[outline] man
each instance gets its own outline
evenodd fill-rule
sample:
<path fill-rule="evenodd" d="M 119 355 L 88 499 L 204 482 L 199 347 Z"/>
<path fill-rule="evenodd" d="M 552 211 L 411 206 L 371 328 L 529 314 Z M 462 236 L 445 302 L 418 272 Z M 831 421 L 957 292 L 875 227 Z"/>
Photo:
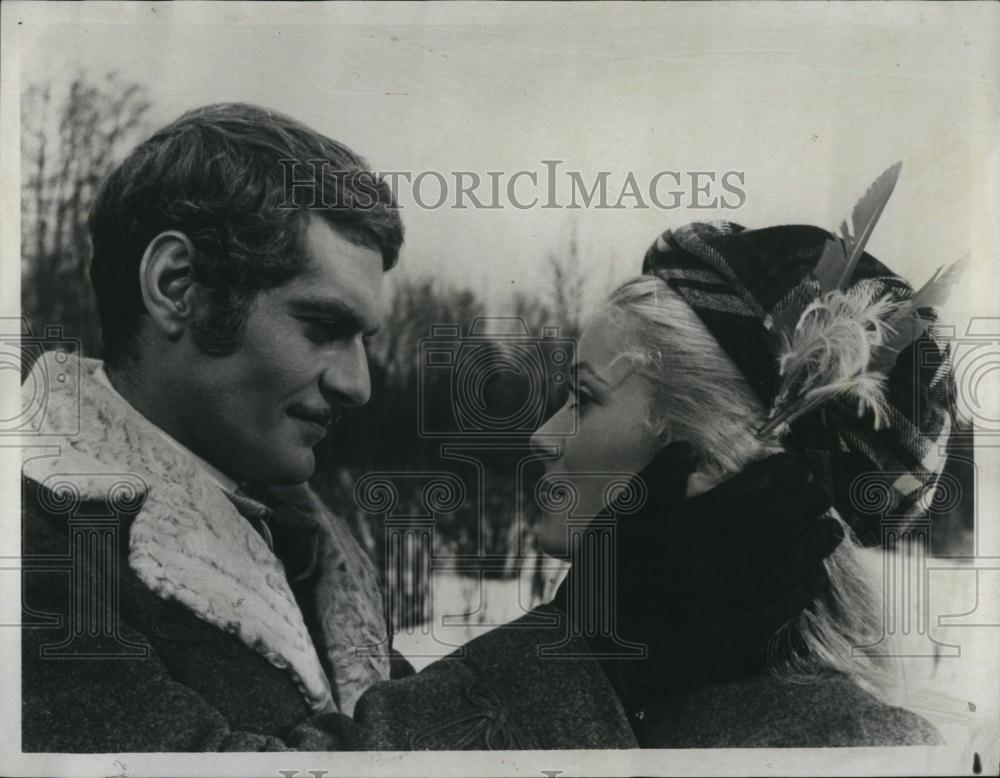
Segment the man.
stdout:
<path fill-rule="evenodd" d="M 89 220 L 93 241 L 92 279 L 101 320 L 105 360 L 76 359 L 64 370 L 53 352 L 41 358 L 27 386 L 44 386 L 49 395 L 38 432 L 55 455 L 31 456 L 24 465 L 25 628 L 23 634 L 23 749 L 63 751 L 266 750 L 289 748 L 393 747 L 395 734 L 382 736 L 383 708 L 433 726 L 432 711 L 452 688 L 457 700 L 445 713 L 458 713 L 474 673 L 453 663 L 446 683 L 427 673 L 419 688 L 435 688 L 434 701 L 378 700 L 367 705 L 364 727 L 348 719 L 364 689 L 390 677 L 389 637 L 375 570 L 342 521 L 323 506 L 304 483 L 316 467 L 312 447 L 325 436 L 340 407 L 364 404 L 371 395 L 365 341 L 380 329 L 384 273 L 397 262 L 404 231 L 390 192 L 351 150 L 285 116 L 249 105 L 223 104 L 192 110 L 142 143 L 103 184 Z M 631 744 L 628 727 L 596 665 L 566 688 L 603 698 L 609 727 L 583 744 Z M 44 567 L 42 560 L 68 555 L 72 556 L 72 579 Z M 490 662 L 515 674 L 516 653 L 504 645 Z M 70 380 L 46 381 L 57 372 Z"/>
<path fill-rule="evenodd" d="M 24 539 L 23 750 L 75 752 L 336 749 L 636 747 L 635 736 L 609 678 L 618 638 L 611 632 L 592 642 L 567 627 L 561 611 L 548 605 L 482 637 L 416 675 L 393 659 L 375 570 L 345 526 L 305 485 L 315 466 L 312 447 L 324 437 L 340 406 L 364 404 L 370 395 L 365 342 L 381 326 L 383 275 L 397 260 L 404 232 L 390 192 L 352 151 L 283 115 L 246 105 L 226 104 L 192 110 L 139 146 L 103 184 L 91 215 L 92 273 L 104 340 L 104 362 L 49 352 L 40 359 L 24 387 L 45 387 L 45 408 L 33 430 L 42 446 L 31 450 L 23 466 Z M 663 531 L 683 534 L 687 525 L 766 512 L 766 483 L 786 479 L 782 506 L 814 518 L 830 504 L 807 483 L 795 493 L 786 467 L 757 469 L 709 502 L 691 501 Z M 685 682 L 700 644 L 681 639 L 685 625 L 654 618 L 646 629 L 626 636 L 631 646 L 647 642 L 666 689 Z M 753 600 L 711 588 L 692 592 L 693 630 L 733 620 L 728 601 L 739 602 L 742 616 Z M 745 555 L 758 577 L 782 572 L 772 555 L 752 553 Z M 802 553 L 802 542 L 783 545 L 783 557 L 817 563 L 829 550 Z M 709 557 L 693 555 L 703 579 L 747 580 L 716 572 Z M 632 581 L 653 600 L 678 583 L 653 581 Z M 588 654 L 596 645 L 604 668 Z"/>

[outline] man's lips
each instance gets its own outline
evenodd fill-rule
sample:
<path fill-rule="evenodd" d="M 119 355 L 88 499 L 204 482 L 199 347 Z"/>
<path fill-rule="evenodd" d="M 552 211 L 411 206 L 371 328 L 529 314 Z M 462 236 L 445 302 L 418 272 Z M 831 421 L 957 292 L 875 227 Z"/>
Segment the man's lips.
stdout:
<path fill-rule="evenodd" d="M 324 430 L 330 427 L 336 420 L 339 414 L 329 410 L 317 410 L 302 408 L 294 408 L 289 412 L 292 416 L 323 428 Z"/>

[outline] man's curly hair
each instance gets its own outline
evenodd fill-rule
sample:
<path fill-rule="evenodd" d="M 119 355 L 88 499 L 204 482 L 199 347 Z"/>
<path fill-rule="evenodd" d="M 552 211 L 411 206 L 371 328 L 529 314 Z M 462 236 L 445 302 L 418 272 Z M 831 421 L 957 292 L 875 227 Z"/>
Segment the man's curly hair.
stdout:
<path fill-rule="evenodd" d="M 156 235 L 172 229 L 185 234 L 194 246 L 193 277 L 211 293 L 211 306 L 191 324 L 194 341 L 205 352 L 222 355 L 236 351 L 244 333 L 249 305 L 259 291 L 279 286 L 301 272 L 308 258 L 303 244 L 310 213 L 324 219 L 338 234 L 356 244 L 380 251 L 385 271 L 395 265 L 405 232 L 390 188 L 368 169 L 367 163 L 347 147 L 282 114 L 249 104 L 227 103 L 192 109 L 139 145 L 103 182 L 88 220 L 94 250 L 90 276 L 96 294 L 106 362 L 117 368 L 138 358 L 137 335 L 146 310 L 141 293 L 138 272 L 146 248 Z M 308 171 L 315 175 L 314 187 L 300 185 Z"/>

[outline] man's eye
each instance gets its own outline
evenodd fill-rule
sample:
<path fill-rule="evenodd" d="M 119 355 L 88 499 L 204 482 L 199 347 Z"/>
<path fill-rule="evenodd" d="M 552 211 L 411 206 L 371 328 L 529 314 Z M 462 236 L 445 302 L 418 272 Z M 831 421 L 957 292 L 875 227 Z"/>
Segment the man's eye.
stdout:
<path fill-rule="evenodd" d="M 324 342 L 336 339 L 340 336 L 341 327 L 339 323 L 335 321 L 325 320 L 306 320 L 305 325 L 306 333 L 309 338 L 317 342 Z"/>

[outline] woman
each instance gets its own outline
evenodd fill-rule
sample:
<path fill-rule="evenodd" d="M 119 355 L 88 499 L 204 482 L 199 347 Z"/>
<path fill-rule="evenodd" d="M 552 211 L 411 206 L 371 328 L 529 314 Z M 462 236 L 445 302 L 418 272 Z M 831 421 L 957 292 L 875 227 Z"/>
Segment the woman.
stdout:
<path fill-rule="evenodd" d="M 845 235 L 843 242 L 818 228 L 790 226 L 750 231 L 725 223 L 693 225 L 662 235 L 645 256 L 644 275 L 617 288 L 578 342 L 578 378 L 569 401 L 533 438 L 537 447 L 560 446 L 544 481 L 574 495 L 575 516 L 621 516 L 621 522 L 566 526 L 567 504 L 550 497 L 540 539 L 549 552 L 572 554 L 574 568 L 555 599 L 595 648 L 643 747 L 858 746 L 938 743 L 937 731 L 917 715 L 885 703 L 893 683 L 891 661 L 857 650 L 879 639 L 882 603 L 866 580 L 860 558 L 861 546 L 879 544 L 881 515 L 917 515 L 943 464 L 932 456 L 948 435 L 950 377 L 946 355 L 927 334 L 929 287 L 917 293 Z M 747 512 L 755 533 L 704 520 L 707 501 L 732 504 L 756 467 L 777 450 L 787 451 L 793 464 L 761 470 L 774 506 L 811 476 L 823 485 L 834 507 L 819 523 L 806 505 L 798 522 L 784 510 Z M 607 534 L 611 525 L 616 533 L 611 564 L 599 565 L 601 540 L 587 539 L 587 531 Z M 611 592 L 613 608 L 588 608 L 587 597 L 596 591 Z M 886 499 L 879 511 L 858 492 L 874 485 Z M 762 576 L 761 554 L 782 560 Z M 613 620 L 595 626 L 593 613 L 614 613 Z M 803 550 L 781 555 L 791 537 Z M 639 473 L 623 488 L 620 474 Z"/>

